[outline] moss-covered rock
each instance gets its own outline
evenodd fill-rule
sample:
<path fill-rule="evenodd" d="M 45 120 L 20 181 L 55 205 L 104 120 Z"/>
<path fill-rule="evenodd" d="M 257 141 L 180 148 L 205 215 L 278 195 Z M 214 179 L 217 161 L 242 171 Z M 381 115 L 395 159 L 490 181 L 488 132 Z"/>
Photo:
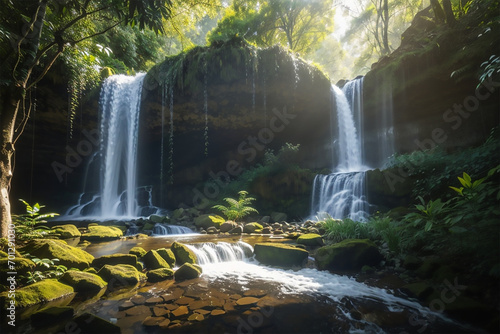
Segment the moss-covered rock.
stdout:
<path fill-rule="evenodd" d="M 22 251 L 38 258 L 59 259 L 59 264 L 66 266 L 68 268 L 77 268 L 81 270 L 89 267 L 94 259 L 92 255 L 78 248 L 67 245 L 64 241 L 49 239 L 36 239 L 30 241 L 26 246 L 22 248 Z"/>
<path fill-rule="evenodd" d="M 280 266 L 301 266 L 307 259 L 309 254 L 306 250 L 289 245 L 284 244 L 272 243 L 259 243 L 254 245 L 254 252 L 256 259 L 260 262 L 264 264 Z"/>
<path fill-rule="evenodd" d="M 18 289 L 16 291 L 16 295 L 15 300 L 17 308 L 24 308 L 38 304 L 58 299 L 74 293 L 74 289 L 70 286 L 62 283 L 54 279 L 47 279 Z M 0 305 L 5 308 L 10 301 L 8 297 L 8 291 L 0 293 Z"/>
<path fill-rule="evenodd" d="M 54 230 L 58 233 L 60 238 L 65 239 L 72 238 L 76 238 L 81 236 L 81 233 L 75 225 L 71 224 L 67 224 L 63 225 L 59 225 L 52 227 L 52 230 Z"/>
<path fill-rule="evenodd" d="M 314 234 L 310 233 L 312 234 L 305 234 L 298 237 L 297 242 L 299 244 L 301 244 L 307 246 L 323 246 L 324 244 L 322 237 L 318 234 Z"/>
<path fill-rule="evenodd" d="M 192 279 L 199 277 L 201 273 L 200 268 L 199 266 L 189 263 L 185 263 L 174 273 L 174 277 L 176 281 L 181 281 L 185 280 Z"/>
<path fill-rule="evenodd" d="M 170 267 L 173 267 L 175 265 L 176 259 L 174 254 L 172 250 L 171 249 L 161 248 L 156 250 L 159 255 L 168 263 Z"/>
<path fill-rule="evenodd" d="M 25 275 L 35 267 L 35 263 L 29 259 L 20 257 L 16 257 L 12 260 L 8 260 L 8 258 L 0 258 L 0 279 L 1 284 L 6 284 L 6 279 L 8 275 L 7 272 L 17 272 L 18 275 Z M 14 263 L 13 267 L 10 266 Z"/>
<path fill-rule="evenodd" d="M 57 323 L 61 323 L 67 320 L 72 318 L 74 314 L 74 310 L 72 307 L 64 306 L 58 306 L 54 307 L 51 307 L 38 311 L 30 316 L 31 323 L 34 327 L 39 328 L 53 325 Z"/>
<path fill-rule="evenodd" d="M 142 229 L 142 231 L 152 231 L 154 229 L 155 223 L 148 222 L 146 223 L 145 223 Z"/>
<path fill-rule="evenodd" d="M 117 334 L 121 333 L 120 327 L 110 322 L 92 314 L 88 313 L 84 313 L 72 320 L 76 323 L 76 328 L 80 329 L 82 334 L 85 333 L 96 333 Z"/>
<path fill-rule="evenodd" d="M 323 270 L 359 270 L 365 265 L 373 266 L 378 264 L 383 258 L 375 244 L 368 239 L 347 239 L 335 244 L 319 248 L 316 253 L 315 258 L 318 269 Z"/>
<path fill-rule="evenodd" d="M 106 281 L 108 282 L 108 290 L 114 290 L 123 287 L 134 286 L 141 282 L 145 280 L 145 275 L 139 272 L 134 266 L 125 264 L 118 265 L 105 265 L 99 270 L 98 275 Z"/>
<path fill-rule="evenodd" d="M 160 256 L 156 250 L 151 250 L 145 254 L 143 258 L 144 266 L 150 270 L 152 270 L 162 268 L 170 268 L 170 266 L 165 259 L 161 256 Z"/>
<path fill-rule="evenodd" d="M 132 254 L 112 254 L 110 255 L 105 255 L 100 257 L 93 260 L 92 265 L 94 267 L 98 269 L 107 264 L 109 265 L 128 264 L 134 266 L 136 266 L 137 260 L 137 256 Z"/>
<path fill-rule="evenodd" d="M 254 222 L 246 224 L 243 228 L 243 233 L 254 233 L 259 232 L 261 231 L 263 227 L 261 224 Z"/>
<path fill-rule="evenodd" d="M 192 264 L 197 263 L 197 259 L 196 254 L 185 245 L 182 244 L 177 242 L 174 242 L 171 247 L 171 249 L 175 257 L 177 265 L 181 266 L 185 263 L 190 263 Z"/>
<path fill-rule="evenodd" d="M 5 238 L 0 238 L 0 251 L 2 251 L 8 254 L 10 253 L 14 253 L 16 257 L 21 257 L 21 254 L 14 248 L 16 247 L 11 247 L 14 245 L 9 245 L 9 241 Z M 9 253 L 9 248 L 11 248 L 10 251 Z"/>
<path fill-rule="evenodd" d="M 199 216 L 194 219 L 194 223 L 196 227 L 205 229 L 205 230 L 209 228 L 210 227 L 217 227 L 217 229 L 220 225 L 220 223 L 215 223 L 211 220 L 210 216 L 214 216 L 211 214 L 204 214 Z"/>
<path fill-rule="evenodd" d="M 160 268 L 158 269 L 151 270 L 146 273 L 146 274 L 148 282 L 149 282 L 153 283 L 163 281 L 172 278 L 174 274 L 174 270 L 167 268 Z"/>
<path fill-rule="evenodd" d="M 417 282 L 409 284 L 403 286 L 401 290 L 408 292 L 419 299 L 423 302 L 425 302 L 429 296 L 431 296 L 434 291 L 434 288 L 429 284 L 425 282 Z"/>
<path fill-rule="evenodd" d="M 239 225 L 235 222 L 231 221 L 226 221 L 220 225 L 220 232 L 223 233 L 229 232 L 229 231 L 238 226 Z"/>
<path fill-rule="evenodd" d="M 123 236 L 123 231 L 119 228 L 115 226 L 88 225 L 88 232 L 83 234 L 81 237 L 83 240 L 94 241 L 105 241 L 117 239 Z"/>
<path fill-rule="evenodd" d="M 147 252 L 144 248 L 137 246 L 129 250 L 129 254 L 132 254 L 137 256 L 137 258 L 142 258 Z"/>
<path fill-rule="evenodd" d="M 72 287 L 77 293 L 87 296 L 93 296 L 97 295 L 102 291 L 103 291 L 107 284 L 101 277 L 95 274 L 88 272 L 69 270 L 60 278 L 60 282 L 64 283 Z"/>

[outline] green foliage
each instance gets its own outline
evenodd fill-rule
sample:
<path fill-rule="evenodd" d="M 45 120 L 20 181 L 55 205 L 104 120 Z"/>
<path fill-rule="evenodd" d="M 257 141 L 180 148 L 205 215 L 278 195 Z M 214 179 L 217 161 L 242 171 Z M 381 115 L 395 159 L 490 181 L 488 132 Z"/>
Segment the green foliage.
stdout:
<path fill-rule="evenodd" d="M 478 88 L 488 79 L 493 77 L 495 75 L 499 75 L 500 73 L 500 56 L 492 55 L 491 55 L 489 59 L 481 64 L 481 68 L 485 67 L 484 68 L 481 73 L 477 87 Z M 486 28 L 489 29 L 491 32 L 491 28 Z"/>
<path fill-rule="evenodd" d="M 297 164 L 299 160 L 298 152 L 299 153 L 300 144 L 294 145 L 290 143 L 285 143 L 279 150 L 276 155 L 273 150 L 270 149 L 266 150 L 264 157 L 264 165 L 282 165 Z"/>
<path fill-rule="evenodd" d="M 46 223 L 45 218 L 50 218 L 54 217 L 58 215 L 57 213 L 51 213 L 41 214 L 40 211 L 44 206 L 37 203 L 32 206 L 25 201 L 21 199 L 19 200 L 25 205 L 26 209 L 26 214 L 18 215 L 13 215 L 13 221 L 15 226 L 16 236 L 17 240 L 29 240 L 35 238 L 41 238 L 57 232 L 45 226 L 39 226 L 39 224 Z"/>
<path fill-rule="evenodd" d="M 229 220 L 233 220 L 235 221 L 239 220 L 252 213 L 259 213 L 255 208 L 248 206 L 256 199 L 249 197 L 247 199 L 248 192 L 244 191 L 238 191 L 239 196 L 238 200 L 231 198 L 224 198 L 224 201 L 228 203 L 229 206 L 217 205 L 213 206 L 213 208 L 221 211 Z"/>
<path fill-rule="evenodd" d="M 418 198 L 422 204 L 415 205 L 417 211 L 409 214 L 405 216 L 405 220 L 412 223 L 413 227 L 419 227 L 423 224 L 425 232 L 429 232 L 434 226 L 440 224 L 450 209 L 449 206 L 449 201 L 443 202 L 439 199 L 425 203 L 424 199 L 419 196 Z"/>
<path fill-rule="evenodd" d="M 211 214 L 209 217 L 213 223 L 220 225 L 221 224 L 225 222 L 227 220 L 222 217 L 218 215 L 212 216 Z"/>
<path fill-rule="evenodd" d="M 332 243 L 336 243 L 346 239 L 365 239 L 370 237 L 369 230 L 367 224 L 349 219 L 334 219 L 330 216 L 326 214 L 326 218 L 319 222 L 325 230 L 325 238 Z"/>
<path fill-rule="evenodd" d="M 37 265 L 33 269 L 26 274 L 26 284 L 34 283 L 45 279 L 52 278 L 56 278 L 62 276 L 68 269 L 65 265 L 58 265 L 59 259 L 55 258 L 51 259 L 44 258 L 42 259 L 34 257 L 30 259 Z M 29 257 L 29 254 L 24 255 Z"/>
<path fill-rule="evenodd" d="M 403 239 L 404 231 L 399 223 L 391 218 L 387 215 L 376 214 L 371 217 L 367 223 L 368 227 L 370 230 L 370 235 L 372 239 L 380 239 L 387 243 L 390 251 L 397 255 L 407 248 L 403 243 Z"/>

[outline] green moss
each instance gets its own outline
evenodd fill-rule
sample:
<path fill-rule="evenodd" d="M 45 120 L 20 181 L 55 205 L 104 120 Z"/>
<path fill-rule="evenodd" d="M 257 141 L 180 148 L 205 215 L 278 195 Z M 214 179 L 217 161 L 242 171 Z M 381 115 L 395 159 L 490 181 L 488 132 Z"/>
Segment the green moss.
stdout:
<path fill-rule="evenodd" d="M 216 223 L 211 220 L 210 217 L 210 216 L 214 216 L 211 214 L 204 214 L 199 216 L 194 219 L 194 224 L 199 228 L 207 229 L 210 227 L 217 227 L 217 229 L 220 225 L 220 223 Z"/>
<path fill-rule="evenodd" d="M 95 241 L 105 241 L 110 240 L 117 239 L 123 236 L 123 231 L 119 228 L 114 226 L 110 226 L 92 225 L 89 224 L 87 233 L 83 234 L 81 238 L 84 240 Z"/>
<path fill-rule="evenodd" d="M 181 266 L 181 265 L 185 263 L 189 263 L 193 264 L 197 262 L 197 258 L 194 252 L 192 251 L 186 246 L 180 243 L 176 242 L 174 242 L 171 247 L 171 249 L 175 257 L 177 265 Z"/>
<path fill-rule="evenodd" d="M 170 267 L 172 267 L 174 266 L 176 261 L 175 256 L 171 249 L 162 248 L 156 250 L 159 255 L 168 263 Z"/>
<path fill-rule="evenodd" d="M 112 255 L 108 255 L 102 256 L 93 260 L 92 265 L 94 267 L 98 269 L 99 269 L 106 264 L 112 265 L 123 264 L 128 264 L 134 266 L 136 265 L 137 261 L 137 256 L 132 254 L 110 254 Z"/>
<path fill-rule="evenodd" d="M 16 290 L 16 295 L 15 299 L 17 308 L 24 308 L 41 303 L 51 301 L 68 295 L 74 293 L 73 288 L 54 279 L 46 279 Z M 7 292 L 0 293 L 0 305 L 6 307 L 10 300 Z"/>
<path fill-rule="evenodd" d="M 60 279 L 60 282 L 64 283 L 74 288 L 74 290 L 80 294 L 90 296 L 94 296 L 99 294 L 108 284 L 98 275 L 92 273 L 72 270 L 68 270 Z"/>
<path fill-rule="evenodd" d="M 164 268 L 170 268 L 170 266 L 165 259 L 158 254 L 155 250 L 151 250 L 145 254 L 143 258 L 143 261 L 146 267 L 147 268 L 151 270 L 155 269 Z"/>
<path fill-rule="evenodd" d="M 154 225 L 156 224 L 152 223 L 149 223 L 149 222 L 145 224 L 144 225 L 142 229 L 144 232 L 145 230 L 152 231 L 154 229 Z"/>
<path fill-rule="evenodd" d="M 51 228 L 56 231 L 59 235 L 59 237 L 63 239 L 80 237 L 81 233 L 75 225 L 71 224 L 67 224 L 63 225 L 58 225 Z"/>
<path fill-rule="evenodd" d="M 160 268 L 158 269 L 151 270 L 146 273 L 146 274 L 148 282 L 149 282 L 153 283 L 163 281 L 172 278 L 174 274 L 174 270 L 167 268 Z"/>
<path fill-rule="evenodd" d="M 147 252 L 144 248 L 137 246 L 129 250 L 129 254 L 132 254 L 137 256 L 137 258 L 142 258 Z"/>
<path fill-rule="evenodd" d="M 2 251 L 8 254 L 9 252 L 9 241 L 5 238 L 0 238 L 0 251 Z M 16 250 L 18 249 L 11 248 L 11 254 L 14 249 L 15 255 L 17 257 L 21 257 L 21 254 Z"/>
<path fill-rule="evenodd" d="M 249 223 L 244 226 L 243 228 L 243 232 L 246 233 L 257 233 L 257 232 L 262 230 L 263 228 L 264 227 L 260 224 L 255 222 L 251 223 Z"/>
<path fill-rule="evenodd" d="M 35 265 L 31 260 L 24 258 L 20 257 L 16 257 L 10 261 L 8 258 L 0 258 L 0 277 L 2 284 L 4 284 L 8 275 L 7 273 L 14 271 L 18 273 L 16 274 L 22 275 L 26 275 L 30 270 L 34 269 Z M 14 268 L 10 268 L 10 264 L 14 263 Z"/>
<path fill-rule="evenodd" d="M 124 264 L 118 265 L 105 265 L 99 270 L 98 275 L 106 281 L 108 282 L 108 290 L 114 290 L 121 287 L 132 286 L 136 285 L 145 279 L 145 275 L 141 273 L 133 266 Z"/>
<path fill-rule="evenodd" d="M 8 255 L 6 252 L 2 251 L 0 251 L 0 258 L 7 257 Z"/>
<path fill-rule="evenodd" d="M 307 259 L 309 254 L 306 250 L 288 245 L 284 244 L 272 243 L 259 243 L 254 245 L 254 250 L 255 256 L 258 261 L 264 264 L 282 266 L 301 266 Z"/>
<path fill-rule="evenodd" d="M 68 268 L 77 268 L 81 270 L 90 266 L 94 258 L 92 255 L 78 248 L 67 245 L 64 241 L 47 239 L 37 239 L 29 242 L 26 246 L 22 248 L 22 251 L 38 258 L 59 259 L 59 264 L 66 266 Z"/>
<path fill-rule="evenodd" d="M 297 242 L 299 244 L 301 244 L 307 246 L 320 246 L 324 245 L 322 237 L 318 234 L 310 233 L 312 234 L 305 234 L 298 237 Z"/>
<path fill-rule="evenodd" d="M 368 239 L 347 239 L 338 243 L 320 248 L 316 253 L 315 259 L 319 270 L 359 270 L 365 265 L 375 266 L 383 259 L 376 245 Z"/>
<path fill-rule="evenodd" d="M 43 327 L 54 325 L 56 323 L 60 323 L 73 317 L 74 313 L 74 308 L 66 306 L 61 307 L 57 306 L 58 307 L 52 307 L 41 310 L 31 315 L 30 319 L 32 324 L 33 325 L 38 328 Z"/>
<path fill-rule="evenodd" d="M 174 277 L 176 281 L 181 281 L 196 278 L 200 276 L 201 272 L 199 269 L 199 266 L 194 265 L 190 263 L 185 263 L 174 273 Z"/>

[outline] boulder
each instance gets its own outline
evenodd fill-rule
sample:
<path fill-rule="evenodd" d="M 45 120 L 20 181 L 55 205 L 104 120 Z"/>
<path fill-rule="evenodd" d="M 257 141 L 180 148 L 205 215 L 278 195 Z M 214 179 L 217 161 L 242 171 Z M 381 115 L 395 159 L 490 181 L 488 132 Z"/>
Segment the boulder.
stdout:
<path fill-rule="evenodd" d="M 163 223 L 167 221 L 168 219 L 168 217 L 158 215 L 154 214 L 152 214 L 149 218 L 150 221 L 156 224 L 157 223 Z"/>
<path fill-rule="evenodd" d="M 243 233 L 254 233 L 261 232 L 263 228 L 262 225 L 259 224 L 255 222 L 254 222 L 246 224 L 243 228 Z"/>
<path fill-rule="evenodd" d="M 3 284 L 8 284 L 6 280 L 8 276 L 8 272 L 16 271 L 18 275 L 25 275 L 35 267 L 35 263 L 29 259 L 24 258 L 20 257 L 15 257 L 10 260 L 6 257 L 0 259 L 0 279 Z M 14 268 L 11 268 L 10 265 L 12 262 L 15 263 Z"/>
<path fill-rule="evenodd" d="M 256 259 L 260 262 L 264 264 L 289 267 L 287 266 L 301 266 L 307 259 L 309 254 L 306 250 L 289 245 L 276 243 L 259 243 L 254 245 L 254 252 Z"/>
<path fill-rule="evenodd" d="M 46 279 L 21 288 L 16 289 L 15 301 L 17 308 L 24 308 L 38 304 L 51 301 L 57 299 L 73 294 L 74 290 L 71 286 L 64 284 L 54 279 Z M 8 291 L 0 293 L 0 305 L 5 309 L 10 301 L 11 300 L 8 296 Z"/>
<path fill-rule="evenodd" d="M 187 247 L 187 246 L 177 242 L 174 242 L 171 247 L 171 249 L 175 257 L 177 265 L 181 266 L 185 263 L 189 263 L 193 264 L 197 262 L 197 258 L 195 253 Z"/>
<path fill-rule="evenodd" d="M 102 291 L 103 291 L 107 284 L 101 277 L 95 274 L 81 271 L 69 270 L 60 278 L 60 282 L 64 283 L 72 287 L 73 287 L 74 291 L 82 295 L 89 296 L 93 296 L 97 295 Z"/>
<path fill-rule="evenodd" d="M 141 258 L 148 252 L 141 247 L 137 246 L 129 250 L 129 254 L 133 254 L 134 255 L 138 257 L 136 258 Z"/>
<path fill-rule="evenodd" d="M 238 226 L 239 225 L 235 222 L 231 221 L 226 221 L 220 225 L 220 232 L 223 233 L 229 232 L 231 230 Z"/>
<path fill-rule="evenodd" d="M 213 227 L 209 227 L 207 230 L 207 234 L 218 234 L 219 231 L 218 231 L 216 227 L 212 226 Z"/>
<path fill-rule="evenodd" d="M 143 258 L 143 262 L 144 262 L 146 268 L 150 270 L 162 268 L 170 268 L 170 266 L 165 259 L 161 256 L 160 256 L 156 250 L 151 250 L 145 254 Z"/>
<path fill-rule="evenodd" d="M 75 318 L 73 320 L 76 325 L 75 327 L 81 331 L 78 333 L 96 333 L 117 334 L 121 333 L 120 327 L 104 319 L 94 315 L 86 312 Z"/>
<path fill-rule="evenodd" d="M 88 232 L 83 234 L 81 237 L 83 240 L 94 241 L 107 241 L 111 240 L 118 239 L 123 236 L 123 231 L 119 228 L 114 226 L 90 225 L 88 225 Z"/>
<path fill-rule="evenodd" d="M 287 219 L 287 215 L 285 213 L 279 212 L 272 212 L 270 215 L 271 221 L 278 222 L 286 221 Z"/>
<path fill-rule="evenodd" d="M 305 234 L 298 237 L 297 242 L 299 244 L 301 244 L 307 246 L 323 246 L 324 244 L 322 237 L 319 234 L 315 234 L 311 233 L 309 234 Z"/>
<path fill-rule="evenodd" d="M 145 279 L 145 275 L 141 273 L 133 266 L 124 264 L 118 265 L 105 265 L 99 270 L 98 275 L 106 281 L 108 282 L 108 290 L 114 290 L 118 288 L 136 285 Z"/>
<path fill-rule="evenodd" d="M 159 255 L 168 263 L 170 267 L 173 267 L 175 265 L 176 259 L 174 254 L 171 249 L 161 248 L 156 250 Z"/>
<path fill-rule="evenodd" d="M 196 265 L 189 263 L 185 263 L 174 273 L 174 277 L 176 281 L 181 281 L 185 280 L 192 279 L 199 277 L 201 273 L 200 267 Z"/>
<path fill-rule="evenodd" d="M 30 316 L 31 322 L 32 325 L 37 328 L 43 327 L 47 327 L 55 324 L 56 323 L 61 323 L 66 320 L 68 320 L 72 318 L 74 314 L 74 310 L 72 307 L 65 306 L 61 307 L 51 307 L 38 311 Z"/>
<path fill-rule="evenodd" d="M 158 269 L 151 270 L 146 273 L 146 274 L 148 282 L 154 283 L 166 280 L 171 278 L 174 276 L 174 272 L 172 269 L 166 268 L 160 268 Z"/>
<path fill-rule="evenodd" d="M 112 254 L 110 255 L 105 255 L 100 257 L 93 260 L 92 265 L 94 267 L 98 269 L 99 269 L 105 265 L 108 264 L 108 265 L 127 264 L 134 266 L 136 266 L 137 262 L 137 256 L 132 254 Z"/>
<path fill-rule="evenodd" d="M 68 268 L 76 268 L 82 270 L 90 266 L 94 258 L 92 255 L 78 248 L 67 245 L 64 241 L 49 239 L 36 239 L 31 241 L 21 250 L 24 252 L 42 259 L 44 258 L 51 259 L 59 258 L 59 264 L 66 266 Z"/>
<path fill-rule="evenodd" d="M 81 233 L 75 225 L 71 224 L 67 224 L 63 225 L 59 225 L 52 227 L 52 230 L 55 230 L 59 235 L 60 239 L 76 238 L 81 236 Z"/>
<path fill-rule="evenodd" d="M 232 229 L 227 233 L 231 234 L 240 235 L 243 233 L 243 228 L 242 226 L 238 226 Z"/>
<path fill-rule="evenodd" d="M 206 230 L 210 227 L 217 227 L 220 225 L 215 223 L 211 220 L 210 216 L 214 216 L 211 214 L 204 214 L 199 216 L 194 219 L 194 223 L 196 227 L 205 229 Z"/>
<path fill-rule="evenodd" d="M 339 270 L 343 271 L 356 270 L 360 270 L 364 265 L 373 266 L 378 265 L 383 258 L 375 244 L 371 241 L 367 239 L 347 239 L 335 244 L 319 248 L 316 253 L 315 258 L 318 269 L 323 270 Z"/>

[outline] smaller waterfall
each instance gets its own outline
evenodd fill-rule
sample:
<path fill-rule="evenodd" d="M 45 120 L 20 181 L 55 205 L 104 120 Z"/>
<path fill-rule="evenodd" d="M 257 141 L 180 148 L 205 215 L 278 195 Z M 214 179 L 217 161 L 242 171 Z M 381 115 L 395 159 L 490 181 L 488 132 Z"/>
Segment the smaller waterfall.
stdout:
<path fill-rule="evenodd" d="M 205 243 L 193 245 L 187 245 L 196 255 L 198 259 L 198 263 L 201 265 L 225 262 L 241 261 L 245 259 L 250 258 L 253 254 L 253 247 L 246 243 L 240 241 L 236 243 L 219 242 L 217 243 Z"/>
<path fill-rule="evenodd" d="M 157 223 L 153 228 L 153 234 L 157 236 L 164 235 L 173 235 L 186 234 L 190 234 L 194 233 L 192 230 L 187 227 L 182 226 L 172 225 Z"/>

